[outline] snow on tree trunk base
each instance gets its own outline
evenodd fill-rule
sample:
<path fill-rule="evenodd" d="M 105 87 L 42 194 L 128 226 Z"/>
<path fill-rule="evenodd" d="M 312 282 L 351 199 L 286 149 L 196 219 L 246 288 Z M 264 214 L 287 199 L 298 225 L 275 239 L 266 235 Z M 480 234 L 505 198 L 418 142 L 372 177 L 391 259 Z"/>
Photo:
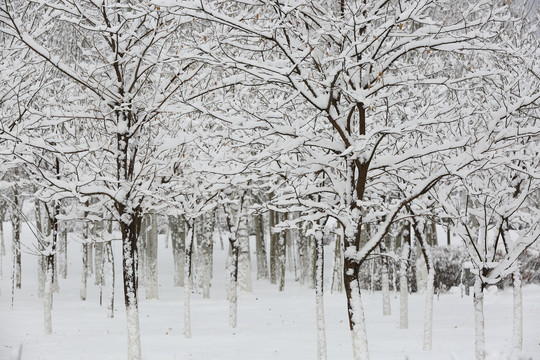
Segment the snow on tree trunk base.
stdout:
<path fill-rule="evenodd" d="M 317 327 L 317 355 L 318 360 L 326 360 L 327 358 L 326 333 L 325 328 L 324 305 L 324 254 L 323 233 L 320 231 L 316 231 L 316 246 L 317 250 L 316 265 L 316 305 Z"/>
<path fill-rule="evenodd" d="M 229 324 L 232 328 L 236 328 L 237 324 L 238 300 L 238 264 L 239 260 L 238 253 L 238 247 L 236 242 L 231 242 L 231 253 L 230 260 L 231 262 L 229 270 L 229 285 L 230 283 L 229 292 Z"/>
<path fill-rule="evenodd" d="M 190 279 L 186 279 L 185 285 L 184 288 L 184 337 L 187 338 L 191 338 L 192 336 L 191 329 L 190 308 L 190 295 L 191 291 L 189 283 Z"/>
<path fill-rule="evenodd" d="M 317 293 L 316 298 L 317 327 L 317 360 L 327 360 L 326 334 L 325 330 L 324 307 L 324 297 L 322 293 L 321 294 Z"/>
<path fill-rule="evenodd" d="M 475 348 L 476 360 L 485 360 L 485 346 L 484 323 L 483 296 L 483 286 L 480 278 L 477 274 L 474 286 L 474 298 L 475 326 Z"/>
<path fill-rule="evenodd" d="M 433 312 L 433 307 L 434 285 L 434 270 L 430 270 L 427 275 L 426 288 L 425 310 L 424 325 L 424 333 L 423 350 L 428 351 L 432 349 L 432 334 Z"/>
<path fill-rule="evenodd" d="M 231 291 L 229 305 L 229 324 L 232 328 L 236 328 L 237 326 L 237 322 L 238 300 L 238 286 L 237 281 L 232 280 L 231 285 Z"/>
<path fill-rule="evenodd" d="M 122 265 L 123 271 L 124 302 L 126 310 L 127 336 L 128 338 L 128 360 L 142 360 L 141 354 L 140 335 L 138 307 L 138 298 L 137 293 L 138 285 L 137 281 L 138 259 L 137 239 L 138 235 L 137 230 L 141 220 L 140 218 L 134 218 L 131 222 L 125 223 L 121 223 L 122 231 L 123 261 Z M 90 260 L 87 264 L 91 264 Z"/>
<path fill-rule="evenodd" d="M 140 339 L 139 316 L 137 306 L 127 306 L 126 309 L 127 333 L 128 333 L 128 360 L 142 360 L 141 352 Z"/>
<path fill-rule="evenodd" d="M 350 292 L 348 300 L 349 318 L 351 329 L 353 352 L 353 356 L 354 360 L 370 360 L 367 339 L 367 334 L 364 314 L 360 291 L 359 285 L 357 280 L 354 280 L 350 282 Z"/>
<path fill-rule="evenodd" d="M 52 261 L 48 259 L 47 262 L 47 269 L 45 279 L 44 309 L 44 330 L 45 334 L 52 334 L 52 308 L 53 286 L 53 274 Z"/>
<path fill-rule="evenodd" d="M 513 276 L 513 333 L 512 346 L 514 350 L 518 351 L 522 351 L 523 333 L 523 315 L 522 294 L 522 290 L 521 273 L 518 265 L 518 268 L 514 271 Z"/>

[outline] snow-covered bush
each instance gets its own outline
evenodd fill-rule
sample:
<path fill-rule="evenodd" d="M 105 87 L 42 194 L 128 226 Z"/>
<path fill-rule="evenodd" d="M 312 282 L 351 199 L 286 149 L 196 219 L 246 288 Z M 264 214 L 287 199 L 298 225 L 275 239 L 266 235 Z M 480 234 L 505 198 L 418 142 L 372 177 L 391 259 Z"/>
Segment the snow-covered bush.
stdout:
<path fill-rule="evenodd" d="M 454 246 L 433 246 L 432 250 L 435 269 L 435 285 L 439 292 L 445 292 L 453 287 L 462 285 L 463 280 L 463 263 L 470 261 L 465 248 Z M 531 283 L 540 284 L 540 252 L 535 249 L 529 249 L 521 255 L 519 259 L 522 271 L 522 280 L 525 285 Z M 364 265 L 360 271 L 361 284 L 362 288 L 377 291 L 381 291 L 381 262 L 374 258 Z M 398 263 L 390 258 L 388 268 L 391 289 L 399 290 L 399 282 L 394 280 L 395 274 L 399 269 Z M 412 283 L 417 280 L 410 265 L 408 271 L 410 291 L 416 293 L 416 286 Z M 511 286 L 511 277 L 507 277 L 500 286 Z M 473 274 L 470 275 L 469 284 L 473 283 Z M 400 253 L 399 248 L 394 252 Z"/>
<path fill-rule="evenodd" d="M 462 281 L 462 265 L 467 259 L 467 254 L 464 248 L 460 247 L 444 247 L 438 246 L 432 248 L 435 270 L 435 285 L 439 290 L 441 292 L 447 292 L 451 287 L 460 285 Z"/>

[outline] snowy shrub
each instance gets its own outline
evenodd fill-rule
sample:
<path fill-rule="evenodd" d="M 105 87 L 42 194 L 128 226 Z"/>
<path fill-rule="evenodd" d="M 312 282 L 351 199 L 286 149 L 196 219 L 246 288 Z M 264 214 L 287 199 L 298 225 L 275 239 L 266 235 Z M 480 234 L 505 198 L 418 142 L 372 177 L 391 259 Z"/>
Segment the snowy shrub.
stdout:
<path fill-rule="evenodd" d="M 435 273 L 435 286 L 442 292 L 448 291 L 451 287 L 460 285 L 462 280 L 462 266 L 463 262 L 467 261 L 467 254 L 464 248 L 460 247 L 441 247 L 437 246 L 432 248 L 432 252 L 434 261 Z"/>
<path fill-rule="evenodd" d="M 465 279 L 463 279 L 463 264 L 470 260 L 465 248 L 453 246 L 435 246 L 431 248 L 436 273 L 435 278 L 435 285 L 439 292 L 447 292 L 453 287 L 459 287 Z M 522 274 L 522 280 L 524 284 L 535 283 L 540 285 L 540 252 L 535 249 L 529 249 L 520 256 L 519 260 L 521 264 Z M 361 288 L 376 291 L 381 291 L 381 262 L 379 257 L 374 257 L 364 263 L 360 270 Z M 397 272 L 399 268 L 399 264 L 397 260 L 390 259 L 388 269 L 391 289 L 399 290 L 399 282 L 393 280 L 398 278 Z M 415 273 L 416 269 L 412 266 L 408 266 L 409 291 L 416 292 L 416 278 Z M 511 286 L 511 277 L 507 277 L 498 287 Z M 469 284 L 474 284 L 474 276 L 471 272 L 469 280 Z M 399 248 L 394 253 L 400 253 Z"/>
<path fill-rule="evenodd" d="M 540 251 L 533 249 L 528 249 L 518 258 L 521 264 L 522 274 L 522 279 L 523 283 L 528 284 L 532 283 L 536 284 L 540 284 Z"/>

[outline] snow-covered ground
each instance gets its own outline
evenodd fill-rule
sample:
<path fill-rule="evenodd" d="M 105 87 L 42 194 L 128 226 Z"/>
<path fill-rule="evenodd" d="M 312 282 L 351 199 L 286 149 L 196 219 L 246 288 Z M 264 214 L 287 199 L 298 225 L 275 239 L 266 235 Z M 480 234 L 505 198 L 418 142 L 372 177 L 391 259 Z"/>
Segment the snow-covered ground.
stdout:
<path fill-rule="evenodd" d="M 293 274 L 288 274 L 285 292 L 281 293 L 266 280 L 254 281 L 253 293 L 241 293 L 239 304 L 238 329 L 228 328 L 228 306 L 225 296 L 225 264 L 226 252 L 216 244 L 214 274 L 210 299 L 204 299 L 197 293 L 192 295 L 192 339 L 183 338 L 183 288 L 173 287 L 171 250 L 164 248 L 164 237 L 160 235 L 159 276 L 160 289 L 159 300 L 144 301 L 144 289 L 140 293 L 140 320 L 143 356 L 145 360 L 216 359 L 252 360 L 257 359 L 316 359 L 315 299 L 313 291 L 293 281 Z M 22 348 L 22 360 L 126 359 L 126 332 L 120 269 L 121 255 L 119 244 L 115 244 L 117 278 L 115 319 L 106 318 L 106 308 L 99 305 L 99 288 L 89 281 L 87 302 L 79 299 L 81 271 L 81 244 L 71 241 L 68 247 L 69 267 L 67 280 L 60 279 L 60 292 L 54 295 L 53 334 L 48 336 L 43 335 L 43 302 L 37 295 L 37 259 L 32 254 L 23 254 L 22 265 L 23 269 L 22 290 L 15 290 L 13 307 L 11 307 L 11 245 L 9 224 L 5 222 L 7 253 L 2 262 L 3 277 L 0 281 L 0 359 L 15 359 Z M 424 298 L 422 294 L 412 294 L 409 299 L 410 313 L 408 330 L 398 330 L 398 295 L 392 296 L 392 315 L 383 317 L 381 294 L 365 292 L 363 296 L 367 322 L 371 359 L 474 359 L 473 312 L 472 297 L 462 297 L 459 291 L 442 295 L 434 300 L 434 321 L 433 352 L 422 352 L 422 333 Z M 503 291 L 487 291 L 485 299 L 487 359 L 540 359 L 540 286 L 525 286 L 523 291 L 524 327 L 523 354 L 511 354 L 512 321 L 512 294 L 510 289 Z M 331 293 L 327 289 L 325 297 L 325 311 L 327 332 L 328 360 L 352 359 L 351 338 L 348 330 L 344 293 Z M 327 251 L 326 274 L 330 274 L 332 246 Z M 32 244 L 30 232 L 24 227 L 23 239 L 26 244 Z M 326 276 L 326 288 L 329 289 L 330 276 Z"/>

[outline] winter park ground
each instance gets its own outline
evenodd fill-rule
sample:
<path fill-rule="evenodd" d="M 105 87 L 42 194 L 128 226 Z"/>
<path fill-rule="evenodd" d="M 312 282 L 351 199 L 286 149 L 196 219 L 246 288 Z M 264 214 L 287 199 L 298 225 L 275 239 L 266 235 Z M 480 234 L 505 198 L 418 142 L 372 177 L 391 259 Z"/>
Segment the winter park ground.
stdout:
<path fill-rule="evenodd" d="M 144 300 L 144 288 L 140 292 L 140 320 L 143 356 L 145 360 L 218 359 L 250 360 L 255 359 L 316 359 L 315 292 L 294 281 L 294 274 L 288 273 L 285 292 L 281 293 L 266 280 L 253 281 L 253 293 L 241 293 L 239 303 L 238 328 L 233 330 L 228 325 L 228 304 L 225 297 L 225 264 L 227 252 L 216 241 L 214 273 L 210 299 L 203 299 L 199 292 L 192 295 L 192 339 L 183 337 L 183 288 L 173 286 L 173 261 L 170 247 L 166 250 L 164 235 L 160 235 L 159 250 L 159 300 Z M 109 320 L 106 315 L 106 308 L 99 305 L 99 288 L 89 279 L 87 300 L 83 303 L 79 298 L 82 263 L 80 243 L 73 241 L 68 244 L 68 279 L 60 279 L 60 291 L 54 295 L 53 334 L 48 336 L 43 333 L 43 302 L 37 295 L 37 258 L 25 251 L 22 260 L 23 273 L 22 290 L 15 290 L 13 307 L 11 307 L 11 252 L 10 226 L 5 222 L 6 246 L 7 253 L 2 262 L 3 277 L 0 282 L 0 359 L 15 359 L 22 347 L 22 360 L 126 359 L 126 330 L 121 281 L 121 250 L 119 242 L 115 243 L 116 282 L 115 317 Z M 472 298 L 465 296 L 457 289 L 434 299 L 434 321 L 433 352 L 422 352 L 424 295 L 412 294 L 409 298 L 409 330 L 398 330 L 399 300 L 396 294 L 392 296 L 392 316 L 382 316 L 381 293 L 365 291 L 363 295 L 368 332 L 371 359 L 451 359 L 462 360 L 474 358 L 474 322 Z M 512 289 L 501 291 L 487 289 L 485 298 L 487 359 L 540 359 L 540 286 L 527 285 L 523 290 L 524 332 L 523 352 L 519 354 L 511 353 L 512 321 Z M 345 297 L 342 293 L 331 293 L 327 290 L 325 294 L 325 310 L 328 360 L 352 359 L 351 339 L 348 330 Z M 326 248 L 326 289 L 329 289 L 333 244 Z M 24 227 L 22 239 L 30 248 L 33 240 L 28 228 Z M 255 268 L 251 276 L 255 280 Z"/>

